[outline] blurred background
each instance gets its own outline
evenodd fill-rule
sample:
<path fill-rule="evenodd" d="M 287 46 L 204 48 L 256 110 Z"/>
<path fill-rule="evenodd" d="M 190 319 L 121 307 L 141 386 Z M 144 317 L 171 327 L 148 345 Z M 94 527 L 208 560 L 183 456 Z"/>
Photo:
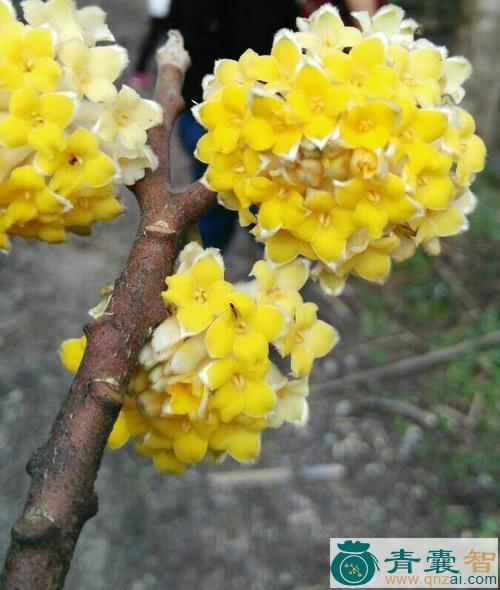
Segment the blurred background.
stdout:
<path fill-rule="evenodd" d="M 309 425 L 304 429 L 289 427 L 264 433 L 263 454 L 256 466 L 241 466 L 229 460 L 216 472 L 207 466 L 189 471 L 180 479 L 161 475 L 129 449 L 106 453 L 97 483 L 101 510 L 84 528 L 67 583 L 69 590 L 185 588 L 192 585 L 203 590 L 268 589 L 318 590 L 328 587 L 329 537 L 386 536 L 499 536 L 500 527 L 500 481 L 499 430 L 500 352 L 498 347 L 475 348 L 500 330 L 500 288 L 498 179 L 500 174 L 499 105 L 500 3 L 496 0 L 405 0 L 398 3 L 422 23 L 425 35 L 472 60 L 476 72 L 467 85 L 467 102 L 489 147 L 488 166 L 473 187 L 480 200 L 467 234 L 445 241 L 443 255 L 436 260 L 420 254 L 396 268 L 383 289 L 352 278 L 340 299 L 325 299 L 313 285 L 303 294 L 320 305 L 320 316 L 334 324 L 343 338 L 332 354 L 318 362 L 312 376 Z M 96 226 L 92 239 L 73 238 L 64 247 L 15 242 L 13 254 L 0 260 L 0 558 L 7 548 L 10 528 L 21 509 L 28 486 L 25 465 L 32 450 L 44 440 L 71 380 L 58 361 L 57 347 L 64 338 L 79 336 L 88 310 L 99 300 L 99 285 L 116 278 L 126 259 L 138 219 L 134 199 L 124 190 L 127 214 L 114 222 Z M 132 54 L 128 78 L 148 92 L 150 69 L 137 79 L 139 54 L 150 24 L 143 0 L 109 0 L 98 2 L 108 13 L 110 26 L 116 37 Z M 231 281 L 245 276 L 260 252 L 245 231 L 237 230 L 225 253 Z M 192 162 L 180 145 L 188 133 L 183 128 L 174 140 L 174 183 L 180 187 L 190 182 Z M 408 358 L 411 371 L 393 364 Z M 343 377 L 357 374 L 356 383 Z"/>

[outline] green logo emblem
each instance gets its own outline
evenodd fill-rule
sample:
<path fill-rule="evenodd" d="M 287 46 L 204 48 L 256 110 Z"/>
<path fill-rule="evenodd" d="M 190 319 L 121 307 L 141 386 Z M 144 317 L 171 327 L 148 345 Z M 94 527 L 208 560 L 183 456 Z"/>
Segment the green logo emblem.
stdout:
<path fill-rule="evenodd" d="M 375 574 L 376 570 L 379 570 L 378 561 L 376 557 L 368 551 L 370 544 L 357 541 L 347 541 L 337 545 L 340 551 L 331 562 L 331 571 L 332 575 L 336 581 L 344 585 L 351 586 L 360 586 L 369 582 Z"/>

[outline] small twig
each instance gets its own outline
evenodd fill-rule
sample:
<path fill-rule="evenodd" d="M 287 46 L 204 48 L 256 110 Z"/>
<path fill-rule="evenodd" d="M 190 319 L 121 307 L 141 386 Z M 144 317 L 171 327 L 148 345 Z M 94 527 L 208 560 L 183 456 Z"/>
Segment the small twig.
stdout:
<path fill-rule="evenodd" d="M 388 347 L 405 343 L 416 345 L 422 347 L 423 343 L 422 339 L 418 337 L 410 331 L 408 331 L 397 334 L 379 337 L 357 345 L 355 344 L 346 348 L 346 352 L 352 350 L 359 354 L 361 352 L 370 352 L 375 347 Z"/>
<path fill-rule="evenodd" d="M 347 320 L 354 316 L 354 312 L 342 297 L 332 297 L 322 292 L 324 291 L 319 290 L 318 293 L 325 305 L 332 307 L 335 316 L 343 320 Z"/>
<path fill-rule="evenodd" d="M 399 459 L 404 463 L 409 463 L 413 458 L 420 442 L 422 438 L 423 432 L 422 428 L 414 424 L 406 429 L 404 436 L 403 436 L 399 445 L 398 454 Z"/>
<path fill-rule="evenodd" d="M 460 356 L 476 350 L 490 348 L 500 344 L 500 329 L 477 338 L 465 341 L 455 345 L 420 355 L 414 356 L 388 364 L 320 383 L 312 386 L 311 390 L 315 392 L 324 391 L 330 391 L 360 383 L 370 383 L 377 380 L 404 376 L 425 370 L 437 365 L 448 362 Z"/>
<path fill-rule="evenodd" d="M 479 306 L 473 296 L 466 288 L 453 269 L 441 259 L 435 258 L 434 261 L 434 266 L 436 270 L 441 277 L 451 289 L 464 306 L 471 318 L 476 319 L 480 318 L 481 311 Z"/>
<path fill-rule="evenodd" d="M 364 396 L 347 400 L 343 400 L 336 404 L 336 408 L 341 416 L 352 416 L 371 411 L 388 413 L 407 418 L 428 429 L 435 429 L 438 419 L 436 415 L 418 407 L 408 402 L 386 398 L 368 397 Z"/>
<path fill-rule="evenodd" d="M 454 422 L 456 424 L 463 425 L 466 419 L 466 415 L 462 412 L 450 406 L 443 404 L 439 404 L 435 406 L 435 411 L 439 414 Z"/>
<path fill-rule="evenodd" d="M 164 119 L 162 124 L 149 131 L 149 141 L 159 160 L 159 167 L 154 173 L 150 171 L 134 188 L 141 213 L 141 222 L 127 263 L 115 287 L 105 314 L 85 327 L 87 346 L 80 368 L 52 428 L 49 440 L 32 455 L 27 468 L 31 478 L 31 486 L 23 514 L 12 529 L 12 538 L 0 584 L 1 590 L 52 590 L 62 588 L 81 529 L 87 520 L 96 514 L 98 506 L 94 485 L 104 449 L 115 420 L 123 403 L 123 395 L 140 350 L 150 331 L 165 318 L 165 310 L 160 296 L 165 277 L 173 273 L 174 263 L 188 227 L 215 204 L 215 194 L 196 182 L 181 193 L 174 194 L 170 188 L 170 154 L 169 141 L 174 122 L 184 105 L 181 94 L 182 82 L 188 59 L 179 34 L 174 33 L 164 49 L 158 53 L 159 71 L 156 98 L 163 107 Z"/>
<path fill-rule="evenodd" d="M 287 483 L 296 477 L 311 481 L 326 480 L 339 480 L 343 478 L 345 473 L 345 467 L 341 464 L 335 463 L 305 466 L 297 470 L 287 467 L 279 467 L 245 470 L 231 471 L 209 474 L 208 479 L 210 483 L 216 486 L 226 487 L 233 486 L 270 485 Z"/>
<path fill-rule="evenodd" d="M 469 410 L 465 419 L 465 424 L 467 429 L 472 430 L 476 425 L 483 411 L 485 406 L 485 401 L 484 396 L 479 390 L 475 395 L 470 405 Z"/>

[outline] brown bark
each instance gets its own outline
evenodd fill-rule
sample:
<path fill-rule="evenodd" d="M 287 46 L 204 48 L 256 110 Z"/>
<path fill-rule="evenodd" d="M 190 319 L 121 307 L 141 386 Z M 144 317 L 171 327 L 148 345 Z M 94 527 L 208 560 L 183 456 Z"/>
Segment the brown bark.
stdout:
<path fill-rule="evenodd" d="M 466 84 L 465 106 L 470 109 L 476 120 L 479 135 L 483 138 L 490 152 L 496 151 L 500 146 L 498 135 L 498 129 L 500 118 L 500 66 L 498 60 L 500 48 L 500 2 L 496 0 L 468 0 L 462 3 L 462 20 L 457 39 L 457 48 L 471 61 L 473 68 L 473 76 Z"/>
<path fill-rule="evenodd" d="M 215 196 L 198 182 L 179 194 L 172 193 L 169 184 L 169 139 L 175 119 L 184 106 L 180 93 L 184 72 L 190 61 L 182 46 L 182 40 L 177 33 L 159 54 L 159 74 L 156 98 L 164 108 L 164 123 L 149 132 L 150 143 L 161 161 L 157 171 L 148 173 L 134 188 L 141 212 L 141 221 L 128 261 L 117 283 L 105 315 L 85 327 L 88 341 L 83 361 L 52 428 L 48 441 L 33 453 L 27 467 L 31 482 L 28 498 L 22 515 L 12 529 L 12 538 L 0 584 L 1 590 L 45 590 L 62 588 L 81 529 L 87 520 L 96 514 L 98 506 L 94 485 L 107 439 L 122 405 L 124 392 L 141 347 L 153 328 L 165 318 L 165 312 L 160 295 L 166 277 L 171 273 L 187 227 L 208 211 L 215 201 Z"/>

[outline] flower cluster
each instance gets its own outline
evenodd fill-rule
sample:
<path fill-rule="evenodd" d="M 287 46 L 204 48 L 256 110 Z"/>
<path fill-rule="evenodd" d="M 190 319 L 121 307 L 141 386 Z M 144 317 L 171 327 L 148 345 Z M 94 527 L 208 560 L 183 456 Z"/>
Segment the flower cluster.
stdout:
<path fill-rule="evenodd" d="M 214 73 L 204 79 L 204 101 L 193 109 L 194 116 L 208 130 L 198 143 L 196 156 L 208 166 L 204 180 L 227 208 L 238 211 L 242 225 L 256 224 L 252 231 L 266 247 L 266 258 L 277 264 L 287 264 L 300 255 L 316 262 L 312 273 L 328 293 L 339 294 L 350 272 L 372 281 L 382 281 L 390 272 L 391 260 L 399 261 L 411 256 L 420 244 L 433 255 L 440 252 L 440 239 L 467 229 L 466 215 L 474 209 L 475 199 L 469 188 L 475 174 L 484 167 L 485 145 L 476 134 L 473 117 L 457 105 L 465 95 L 461 85 L 471 73 L 470 63 L 463 57 L 448 57 L 447 50 L 424 39 L 415 39 L 416 22 L 404 18 L 404 12 L 394 4 L 383 7 L 371 18 L 366 12 L 354 13 L 361 29 L 344 26 L 336 9 L 326 3 L 308 19 L 298 19 L 298 33 L 283 29 L 276 34 L 270 56 L 247 50 L 238 61 L 226 59 L 216 62 Z"/>
<path fill-rule="evenodd" d="M 127 65 L 127 52 L 121 47 L 109 44 L 98 47 L 100 41 L 115 41 L 105 22 L 105 13 L 95 5 L 77 10 L 73 0 L 25 0 L 22 4 L 26 25 L 18 21 L 10 0 L 0 0 L 0 250 L 9 250 L 9 235 L 36 238 L 53 243 L 64 241 L 66 229 L 82 233 L 96 220 L 107 221 L 122 213 L 122 206 L 116 197 L 115 184 L 132 184 L 144 175 L 144 168 L 157 166 L 156 157 L 147 145 L 146 130 L 160 122 L 162 117 L 160 105 L 144 99 L 126 85 L 118 92 L 114 83 Z"/>
<path fill-rule="evenodd" d="M 302 300 L 299 291 L 309 276 L 309 262 L 301 259 L 279 267 L 261 260 L 255 264 L 252 273 L 254 280 L 234 285 L 225 280 L 223 262 L 218 250 L 202 248 L 194 242 L 186 246 L 180 255 L 178 271 L 166 280 L 167 290 L 162 294 L 169 316 L 154 332 L 142 350 L 131 380 L 124 405 L 109 439 L 111 448 L 119 448 L 133 437 L 137 453 L 151 457 L 157 470 L 181 474 L 187 466 L 197 463 L 208 457 L 218 462 L 228 455 L 239 461 L 252 461 L 259 455 L 261 431 L 269 427 L 279 427 L 285 422 L 304 424 L 307 418 L 308 377 L 315 359 L 328 353 L 337 342 L 337 333 L 329 324 L 317 319 L 317 305 Z M 85 348 L 85 337 L 64 342 L 60 351 L 64 365 L 71 371 L 77 371 Z M 292 378 L 288 379 L 270 359 L 270 344 L 284 358 L 290 357 Z"/>

